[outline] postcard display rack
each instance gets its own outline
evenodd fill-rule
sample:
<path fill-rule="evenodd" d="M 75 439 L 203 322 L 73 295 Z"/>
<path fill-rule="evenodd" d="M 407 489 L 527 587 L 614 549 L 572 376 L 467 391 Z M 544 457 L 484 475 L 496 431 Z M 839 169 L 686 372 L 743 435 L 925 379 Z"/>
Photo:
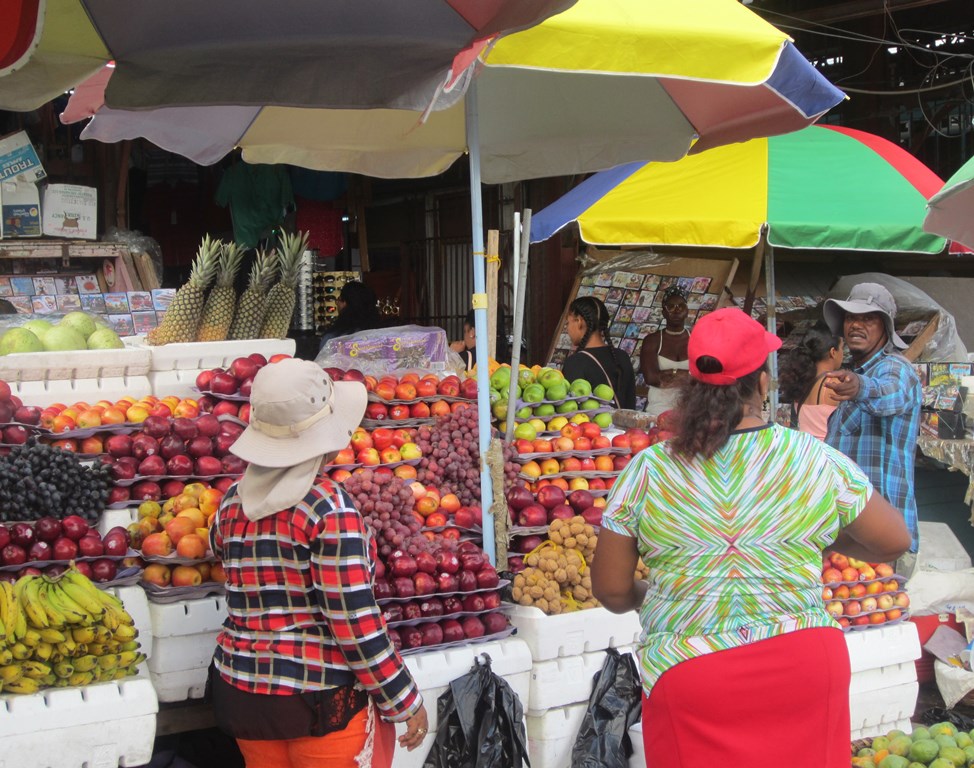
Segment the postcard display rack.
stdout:
<path fill-rule="evenodd" d="M 641 408 L 645 401 L 646 386 L 641 374 L 639 362 L 642 340 L 663 326 L 662 299 L 666 290 L 676 284 L 688 293 L 688 317 L 686 323 L 688 330 L 698 318 L 730 302 L 725 289 L 733 280 L 738 264 L 737 259 L 708 259 L 658 254 L 650 251 L 609 251 L 589 248 L 588 254 L 593 263 L 580 271 L 562 314 L 558 332 L 553 341 L 547 357 L 549 365 L 560 368 L 573 349 L 566 328 L 568 307 L 577 297 L 594 296 L 605 304 L 610 318 L 609 333 L 613 343 L 630 357 L 637 376 L 637 408 Z"/>

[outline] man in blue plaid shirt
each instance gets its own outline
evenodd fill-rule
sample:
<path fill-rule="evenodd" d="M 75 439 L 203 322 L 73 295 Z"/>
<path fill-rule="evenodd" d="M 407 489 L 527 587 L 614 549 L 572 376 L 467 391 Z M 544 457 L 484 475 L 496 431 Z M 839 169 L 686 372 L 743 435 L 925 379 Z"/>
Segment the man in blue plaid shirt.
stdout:
<path fill-rule="evenodd" d="M 917 506 L 914 491 L 914 465 L 922 398 L 920 381 L 909 362 L 896 352 L 908 346 L 894 331 L 895 301 L 887 289 L 877 283 L 862 283 L 853 287 L 846 302 L 828 298 L 824 306 L 824 317 L 832 332 L 843 337 L 852 359 L 852 367 L 829 374 L 824 383 L 841 402 L 829 420 L 826 442 L 854 460 L 865 472 L 876 489 L 903 514 L 912 539 L 910 550 L 898 570 L 912 570 L 918 546 Z"/>

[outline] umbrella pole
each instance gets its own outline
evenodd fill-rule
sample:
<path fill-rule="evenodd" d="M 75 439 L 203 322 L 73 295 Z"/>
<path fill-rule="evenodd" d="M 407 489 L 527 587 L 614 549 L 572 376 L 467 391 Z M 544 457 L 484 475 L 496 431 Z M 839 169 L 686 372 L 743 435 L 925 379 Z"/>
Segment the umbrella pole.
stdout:
<path fill-rule="evenodd" d="M 515 411 L 510 405 L 516 401 L 515 395 L 520 362 L 520 341 L 522 333 L 525 297 L 525 291 L 529 253 L 531 213 L 531 209 L 525 209 L 520 231 L 515 230 L 515 238 L 520 242 L 519 253 L 515 265 L 516 285 L 513 330 L 513 338 L 511 366 L 511 376 L 505 434 L 506 440 L 509 441 L 513 438 Z"/>
<path fill-rule="evenodd" d="M 476 78 L 471 83 L 465 99 L 466 138 L 469 158 L 474 292 L 471 303 L 474 310 L 476 338 L 475 346 L 478 365 L 477 389 L 478 429 L 478 443 L 480 459 L 481 501 L 483 520 L 483 547 L 492 564 L 496 564 L 496 549 L 493 517 L 490 510 L 493 498 L 492 481 L 487 463 L 487 455 L 491 434 L 488 361 L 486 274 L 482 212 L 482 194 L 480 177 L 480 157 Z"/>
<path fill-rule="evenodd" d="M 765 253 L 766 296 L 766 306 L 767 328 L 770 333 L 776 334 L 776 296 L 773 251 L 771 244 L 766 242 Z M 770 419 L 772 423 L 776 423 L 778 398 L 777 361 L 777 352 L 772 352 L 768 357 L 769 376 L 770 380 L 769 385 Z"/>

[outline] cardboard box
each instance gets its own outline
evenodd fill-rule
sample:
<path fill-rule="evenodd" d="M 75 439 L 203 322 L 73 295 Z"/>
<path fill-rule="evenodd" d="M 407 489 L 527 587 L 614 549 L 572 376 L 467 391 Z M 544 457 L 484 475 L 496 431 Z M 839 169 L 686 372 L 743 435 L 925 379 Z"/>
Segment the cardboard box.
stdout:
<path fill-rule="evenodd" d="M 74 239 L 97 239 L 97 189 L 90 187 L 61 184 L 50 184 L 45 187 L 42 206 L 43 220 L 43 234 L 47 236 L 62 237 Z"/>
<path fill-rule="evenodd" d="M 0 181 L 0 238 L 25 238 L 41 236 L 41 212 L 38 189 L 35 184 L 20 177 L 15 177 Z"/>
<path fill-rule="evenodd" d="M 34 148 L 29 139 L 26 132 L 22 131 L 0 139 L 0 181 L 21 177 L 26 182 L 36 182 L 44 179 L 47 175 Z"/>

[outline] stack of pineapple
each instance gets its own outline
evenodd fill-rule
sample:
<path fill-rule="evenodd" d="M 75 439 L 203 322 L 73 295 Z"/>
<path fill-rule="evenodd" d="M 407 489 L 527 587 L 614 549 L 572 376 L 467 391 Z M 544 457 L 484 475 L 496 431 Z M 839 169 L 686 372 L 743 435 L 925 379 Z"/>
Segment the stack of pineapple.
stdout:
<path fill-rule="evenodd" d="M 186 342 L 257 338 L 282 338 L 287 335 L 296 303 L 296 289 L 302 255 L 308 244 L 308 233 L 300 232 L 295 235 L 285 233 L 280 236 L 278 248 L 269 252 L 260 251 L 251 270 L 247 289 L 240 294 L 239 301 L 234 289 L 234 283 L 244 252 L 234 243 L 227 243 L 205 236 L 200 246 L 188 280 L 176 293 L 159 326 L 147 335 L 147 342 L 152 345 Z"/>

